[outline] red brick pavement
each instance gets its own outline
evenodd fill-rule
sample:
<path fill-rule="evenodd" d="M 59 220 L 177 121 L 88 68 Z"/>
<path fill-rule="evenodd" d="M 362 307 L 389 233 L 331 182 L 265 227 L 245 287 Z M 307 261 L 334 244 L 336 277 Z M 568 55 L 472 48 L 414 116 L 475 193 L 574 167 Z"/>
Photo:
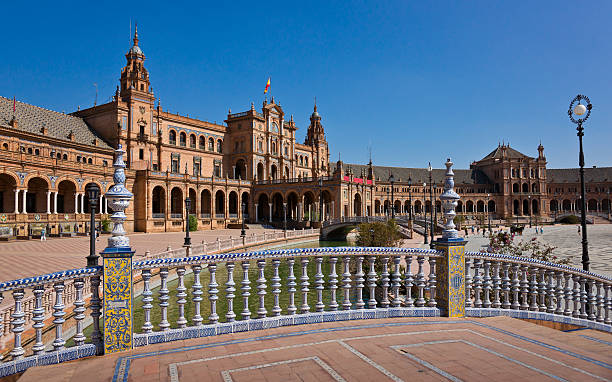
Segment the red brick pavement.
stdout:
<path fill-rule="evenodd" d="M 601 343 L 582 337 L 506 317 L 481 319 L 455 319 L 441 318 L 419 319 L 394 319 L 340 322 L 248 332 L 155 345 L 119 354 L 30 369 L 21 377 L 20 382 L 41 381 L 164 381 L 288 381 L 292 380 L 313 381 L 409 381 L 467 380 L 471 381 L 564 380 L 588 381 L 612 379 L 612 352 L 600 350 Z M 113 380 L 116 365 L 127 365 L 126 359 L 130 359 L 127 380 L 121 374 Z M 612 335 L 605 333 L 597 333 L 610 343 Z M 277 337 L 250 341 L 246 340 L 271 335 Z M 237 342 L 229 344 L 220 342 L 232 340 Z"/>

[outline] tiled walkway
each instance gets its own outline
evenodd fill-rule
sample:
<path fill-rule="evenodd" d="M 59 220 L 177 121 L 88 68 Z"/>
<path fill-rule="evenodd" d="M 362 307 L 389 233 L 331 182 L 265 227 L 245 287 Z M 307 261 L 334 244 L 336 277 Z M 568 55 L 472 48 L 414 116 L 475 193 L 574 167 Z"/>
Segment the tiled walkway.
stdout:
<path fill-rule="evenodd" d="M 420 319 L 388 319 L 329 323 L 232 334 L 156 345 L 115 355 L 88 359 L 52 366 L 29 369 L 21 378 L 19 382 L 42 381 L 242 381 L 369 381 L 433 381 L 442 380 L 463 381 L 518 381 L 522 380 L 545 381 L 549 380 L 570 381 L 612 380 L 612 335 L 590 331 L 563 332 L 505 317 L 483 319 L 456 319 L 442 318 Z"/>

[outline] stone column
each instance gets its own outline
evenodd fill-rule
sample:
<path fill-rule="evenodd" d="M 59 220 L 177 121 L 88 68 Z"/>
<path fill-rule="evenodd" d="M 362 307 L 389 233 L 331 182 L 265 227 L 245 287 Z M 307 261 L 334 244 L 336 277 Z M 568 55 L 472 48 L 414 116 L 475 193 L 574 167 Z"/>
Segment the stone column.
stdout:
<path fill-rule="evenodd" d="M 300 202 L 298 203 L 297 204 L 297 218 L 299 221 L 303 220 L 302 207 L 302 203 Z"/>
<path fill-rule="evenodd" d="M 106 197 L 104 199 L 104 213 L 107 214 L 108 214 L 108 201 Z"/>
<path fill-rule="evenodd" d="M 58 192 L 56 192 L 58 191 L 54 192 L 54 207 L 53 211 L 55 211 L 52 213 L 56 214 L 58 213 L 57 204 Z"/>
<path fill-rule="evenodd" d="M 268 203 L 269 207 L 269 222 L 272 222 L 272 208 L 273 204 L 272 203 Z"/>
<path fill-rule="evenodd" d="M 15 214 L 19 214 L 19 194 L 20 190 L 17 189 L 13 192 L 15 193 L 14 200 L 14 212 Z"/>
<path fill-rule="evenodd" d="M 331 202 L 331 209 L 330 213 L 331 215 L 331 219 L 334 219 L 335 217 L 335 204 L 333 200 Z"/>
<path fill-rule="evenodd" d="M 77 214 L 79 213 L 78 206 L 79 194 L 75 192 L 74 198 L 75 196 L 74 207 L 74 213 Z"/>
<path fill-rule="evenodd" d="M 51 214 L 50 207 L 50 197 L 51 193 L 52 192 L 48 191 L 46 193 L 47 198 L 46 201 L 46 206 L 47 210 L 46 212 L 47 214 Z"/>
<path fill-rule="evenodd" d="M 103 212 L 103 200 L 102 202 L 103 197 L 104 196 L 100 195 L 99 200 L 99 208 L 98 213 L 102 214 Z"/>
<path fill-rule="evenodd" d="M 85 213 L 84 209 L 85 201 L 85 197 L 84 193 L 82 193 L 80 194 L 81 202 L 81 214 L 84 214 Z"/>
<path fill-rule="evenodd" d="M 465 317 L 465 245 L 467 241 L 459 237 L 454 225 L 453 220 L 456 215 L 454 210 L 460 197 L 454 190 L 454 175 L 451 168 L 453 163 L 448 159 L 445 164 L 447 168 L 443 194 L 439 197 L 443 202 L 444 217 L 446 221 L 444 230 L 441 238 L 435 242 L 436 250 L 444 252 L 443 256 L 437 260 L 435 272 L 437 281 L 436 290 L 436 299 L 437 305 L 447 317 Z"/>
<path fill-rule="evenodd" d="M 22 196 L 23 194 L 22 201 L 22 214 L 27 214 L 26 201 L 27 194 L 27 190 L 21 190 L 23 191 Z"/>

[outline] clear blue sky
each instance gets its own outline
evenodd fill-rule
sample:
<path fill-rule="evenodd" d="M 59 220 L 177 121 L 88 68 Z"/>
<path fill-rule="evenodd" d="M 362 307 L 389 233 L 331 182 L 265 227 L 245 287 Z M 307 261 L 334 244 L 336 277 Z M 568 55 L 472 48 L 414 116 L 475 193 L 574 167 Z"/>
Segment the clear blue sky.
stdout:
<path fill-rule="evenodd" d="M 570 101 L 578 92 L 588 95 L 595 106 L 585 129 L 586 165 L 611 166 L 612 122 L 612 30 L 610 1 L 481 1 L 386 1 L 378 2 L 306 1 L 294 6 L 284 2 L 210 2 L 122 2 L 108 7 L 101 2 L 60 3 L 4 1 L 2 52 L 0 63 L 0 95 L 67 113 L 94 103 L 95 83 L 99 85 L 99 103 L 107 100 L 114 92 L 130 43 L 130 21 L 138 21 L 140 40 L 156 96 L 161 97 L 163 108 L 216 122 L 225 119 L 229 107 L 234 113 L 248 109 L 252 100 L 260 108 L 266 79 L 272 77 L 271 93 L 296 120 L 302 142 L 316 95 L 334 162 L 341 151 L 343 161 L 365 163 L 371 143 L 375 165 L 426 166 L 428 161 L 440 168 L 449 154 L 461 169 L 490 152 L 502 139 L 527 155 L 536 156 L 539 140 L 543 143 L 550 168 L 577 167 L 577 137 L 566 113 Z"/>

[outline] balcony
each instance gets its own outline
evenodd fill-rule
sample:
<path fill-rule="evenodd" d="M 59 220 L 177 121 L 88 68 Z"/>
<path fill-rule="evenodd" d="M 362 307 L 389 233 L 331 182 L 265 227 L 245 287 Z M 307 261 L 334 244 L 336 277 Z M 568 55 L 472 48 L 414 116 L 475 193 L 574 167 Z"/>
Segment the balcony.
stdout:
<path fill-rule="evenodd" d="M 149 135 L 147 134 L 142 133 L 138 133 L 137 138 L 138 141 L 141 142 L 147 142 L 148 140 Z"/>

